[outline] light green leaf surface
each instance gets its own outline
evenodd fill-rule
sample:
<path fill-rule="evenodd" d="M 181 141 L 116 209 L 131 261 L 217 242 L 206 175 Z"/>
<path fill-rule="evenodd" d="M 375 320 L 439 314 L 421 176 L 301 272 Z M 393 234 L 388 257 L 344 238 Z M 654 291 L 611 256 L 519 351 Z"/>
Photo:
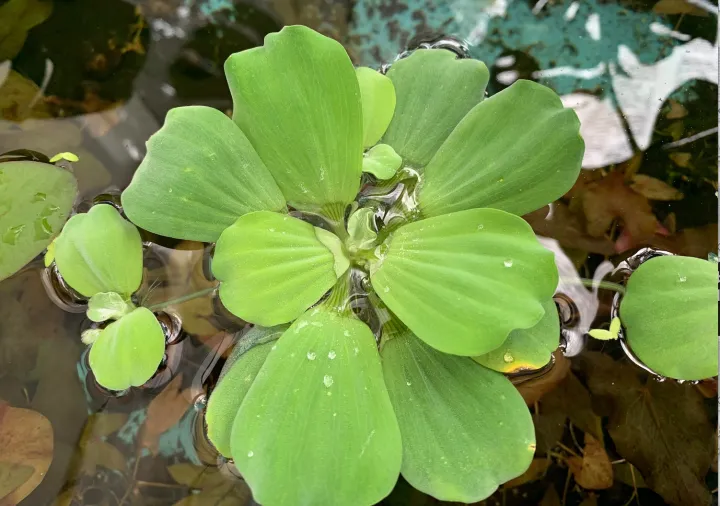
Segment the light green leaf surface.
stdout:
<path fill-rule="evenodd" d="M 285 201 L 277 185 L 246 137 L 233 121 L 220 111 L 208 107 L 192 106 L 172 109 L 168 113 L 163 127 L 151 137 L 147 144 L 147 153 L 128 188 L 122 194 L 123 207 L 129 218 L 139 226 L 156 234 L 176 238 L 210 242 L 216 242 L 223 230 L 234 223 L 237 218 L 249 212 L 261 210 L 280 211 L 285 209 Z"/>
<path fill-rule="evenodd" d="M 435 348 L 446 353 L 471 356 L 484 354 L 500 346 L 512 330 L 530 328 L 539 322 L 544 313 L 542 303 L 553 295 L 558 279 L 553 254 L 540 245 L 529 225 L 520 218 L 502 211 L 491 209 L 474 209 L 418 221 L 403 226 L 390 238 L 388 250 L 378 262 L 370 267 L 372 286 L 383 301 L 417 336 Z"/>
<path fill-rule="evenodd" d="M 350 265 L 344 254 L 339 239 L 332 234 L 293 217 L 265 211 L 246 214 L 224 231 L 217 243 L 212 264 L 213 275 L 221 282 L 219 292 L 220 298 L 227 309 L 240 318 L 259 325 L 271 326 L 292 321 L 318 300 L 333 286 L 339 277 Z"/>
<path fill-rule="evenodd" d="M 621 327 L 621 322 L 619 318 L 616 317 L 612 319 L 608 330 L 600 329 L 592 329 L 588 331 L 588 334 L 595 339 L 602 340 L 613 340 L 619 338 L 619 331 Z"/>
<path fill-rule="evenodd" d="M 625 335 L 632 350 L 645 365 L 665 376 L 678 379 L 691 380 L 708 378 L 718 375 L 718 264 L 695 258 L 678 256 L 662 256 L 650 259 L 641 265 L 630 277 L 627 284 L 627 291 L 621 302 L 620 317 L 626 329 Z"/>
<path fill-rule="evenodd" d="M 55 242 L 55 261 L 61 276 L 71 287 L 84 296 L 89 297 L 101 292 L 115 292 L 127 298 L 139 288 L 142 279 L 143 259 L 142 242 L 137 228 L 122 217 L 113 206 L 105 204 L 100 204 L 92 207 L 89 212 L 76 215 L 69 220 Z"/>
<path fill-rule="evenodd" d="M 231 448 L 235 464 L 252 489 L 255 499 L 265 506 L 314 506 L 319 505 L 365 506 L 377 503 L 391 491 L 397 479 L 401 463 L 401 447 L 400 434 L 384 382 L 375 340 L 369 328 L 353 317 L 341 315 L 321 307 L 309 311 L 295 322 L 277 342 L 244 399 L 234 423 Z"/>
<path fill-rule="evenodd" d="M 534 428 L 531 417 L 523 399 L 510 381 L 500 374 L 478 365 L 469 358 L 444 354 L 429 347 L 408 331 L 386 341 L 382 351 L 382 361 L 385 380 L 401 431 L 403 447 L 402 476 L 415 488 L 443 501 L 474 503 L 491 495 L 499 485 L 522 474 L 530 466 L 535 450 Z"/>
<path fill-rule="evenodd" d="M 394 151 L 392 147 L 386 144 L 379 144 L 370 149 L 364 156 L 363 161 L 363 172 L 372 174 L 377 178 L 381 180 L 386 180 L 393 177 L 402 164 L 402 158 Z"/>
<path fill-rule="evenodd" d="M 60 230 L 71 211 L 77 192 L 77 182 L 70 172 L 47 164 L 29 161 L 14 161 L 0 164 L 0 280 L 12 275 L 45 249 Z"/>
<path fill-rule="evenodd" d="M 474 358 L 479 364 L 496 371 L 504 373 L 509 373 L 539 369 L 547 365 L 551 360 L 552 354 L 558 347 L 560 343 L 560 323 L 556 305 L 551 298 L 542 303 L 545 313 L 541 320 L 534 326 L 530 328 L 513 330 L 502 345 L 488 353 Z"/>
<path fill-rule="evenodd" d="M 356 71 L 362 102 L 363 128 L 363 147 L 371 147 L 378 142 L 385 132 L 393 116 L 396 102 L 395 90 L 392 81 L 386 76 L 368 67 L 357 67 Z"/>
<path fill-rule="evenodd" d="M 363 122 L 359 87 L 353 66 L 343 47 L 337 42 L 303 26 L 290 26 L 266 37 L 264 46 L 233 54 L 226 60 L 225 69 L 234 104 L 233 119 L 245 133 L 271 173 L 288 201 L 296 208 L 313 209 L 335 203 L 348 203 L 353 200 L 359 187 L 362 157 Z"/>
<path fill-rule="evenodd" d="M 391 145 L 406 162 L 418 166 L 426 165 L 458 123 L 471 109 L 483 99 L 490 74 L 484 63 L 471 59 L 457 59 L 454 53 L 439 49 L 428 50 L 419 49 L 408 57 L 393 63 L 387 75 L 394 84 L 397 100 L 394 116 L 381 142 Z"/>
<path fill-rule="evenodd" d="M 226 457 L 231 458 L 231 433 L 234 420 L 245 396 L 275 342 L 288 327 L 285 325 L 270 328 L 262 327 L 254 327 L 241 338 L 223 367 L 220 378 L 209 399 L 205 417 L 208 437 L 217 450 Z"/>
<path fill-rule="evenodd" d="M 108 325 L 92 345 L 89 356 L 89 363 L 98 383 L 106 389 L 118 391 L 144 384 L 153 376 L 161 362 L 165 351 L 165 338 L 162 328 L 152 312 L 146 308 L 137 308 L 131 313 Z"/>
<path fill-rule="evenodd" d="M 135 309 L 135 306 L 128 300 L 119 294 L 112 292 L 101 292 L 93 295 L 88 302 L 88 308 L 86 312 L 89 319 L 95 322 L 102 322 L 111 319 L 118 319 Z"/>
<path fill-rule="evenodd" d="M 462 120 L 425 169 L 423 185 L 417 197 L 424 216 L 434 216 L 472 208 L 489 207 L 520 215 L 533 211 L 559 198 L 571 188 L 579 174 L 584 151 L 584 143 L 579 133 L 579 121 L 573 109 L 564 109 L 558 96 L 551 89 L 530 81 L 520 80 L 478 105 Z"/>

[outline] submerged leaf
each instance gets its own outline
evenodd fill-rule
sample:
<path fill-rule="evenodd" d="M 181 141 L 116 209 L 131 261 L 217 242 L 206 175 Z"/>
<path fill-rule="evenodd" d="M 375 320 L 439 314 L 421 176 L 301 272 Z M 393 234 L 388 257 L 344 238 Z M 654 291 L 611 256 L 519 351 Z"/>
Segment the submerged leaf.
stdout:
<path fill-rule="evenodd" d="M 536 210 L 555 200 L 567 192 L 578 177 L 584 152 L 584 143 L 579 133 L 579 120 L 573 110 L 564 108 L 560 99 L 551 89 L 530 81 L 521 80 L 474 107 L 455 128 L 426 167 L 422 186 L 418 194 L 418 202 L 424 216 L 436 216 L 456 211 L 482 207 L 494 208 L 520 215 Z"/>
<path fill-rule="evenodd" d="M 147 382 L 155 373 L 163 358 L 165 350 L 165 337 L 162 328 L 153 313 L 146 308 L 140 307 L 107 326 L 92 345 L 89 356 L 90 366 L 98 383 L 109 390 L 121 391 L 134 386 L 139 386 Z"/>
<path fill-rule="evenodd" d="M 53 9 L 53 4 L 51 0 L 9 0 L 0 7 L 0 62 L 15 58 L 24 45 L 29 30 L 43 22 L 49 17 Z"/>
<path fill-rule="evenodd" d="M 716 376 L 718 372 L 718 275 L 717 264 L 696 258 L 677 256 L 659 256 L 644 262 L 629 278 L 626 293 L 621 302 L 620 316 L 627 329 L 626 338 L 632 350 L 645 365 L 665 376 L 679 379 L 694 380 Z"/>
<path fill-rule="evenodd" d="M 159 440 L 161 435 L 176 425 L 191 406 L 192 400 L 189 388 L 185 390 L 181 389 L 183 378 L 182 374 L 178 374 L 150 403 L 147 410 L 147 417 L 140 434 L 140 443 L 144 448 L 148 448 L 153 455 L 157 455 L 159 451 Z"/>
<path fill-rule="evenodd" d="M 408 57 L 393 63 L 387 75 L 394 84 L 397 100 L 394 116 L 381 142 L 390 145 L 408 163 L 419 166 L 426 165 L 464 116 L 483 99 L 490 74 L 484 63 L 471 59 L 458 59 L 454 53 L 440 49 L 418 49 Z"/>
<path fill-rule="evenodd" d="M 511 331 L 505 342 L 498 348 L 486 354 L 473 358 L 480 364 L 493 370 L 505 373 L 509 373 L 542 368 L 551 361 L 552 354 L 558 347 L 560 343 L 560 323 L 556 305 L 552 298 L 542 304 L 545 312 L 541 320 L 534 326 L 528 329 L 519 329 Z"/>
<path fill-rule="evenodd" d="M 274 343 L 288 327 L 284 325 L 270 328 L 260 327 L 255 327 L 249 331 L 236 346 L 222 370 L 220 378 L 209 399 L 205 417 L 207 425 L 207 434 L 209 439 L 220 453 L 226 457 L 231 458 L 231 434 L 233 423 L 241 404 L 269 353 Z"/>
<path fill-rule="evenodd" d="M 384 303 L 420 338 L 435 348 L 446 353 L 474 356 L 490 352 L 502 344 L 512 330 L 530 328 L 537 324 L 544 314 L 542 303 L 551 297 L 557 285 L 558 274 L 552 253 L 541 246 L 528 224 L 516 216 L 495 209 L 473 209 L 410 223 L 399 228 L 390 239 L 388 251 L 371 267 L 372 286 Z"/>
<path fill-rule="evenodd" d="M 247 321 L 265 326 L 270 326 L 292 321 L 318 300 L 333 286 L 341 274 L 347 270 L 349 263 L 342 250 L 342 245 L 336 236 L 299 219 L 276 213 L 262 211 L 245 215 L 224 231 L 217 243 L 212 268 L 214 274 L 221 282 L 219 294 L 224 305 L 235 315 Z"/>
<path fill-rule="evenodd" d="M 376 144 L 384 134 L 393 116 L 396 100 L 395 91 L 392 81 L 386 76 L 368 67 L 357 67 L 356 71 L 362 102 L 363 128 L 363 146 L 367 148 Z"/>
<path fill-rule="evenodd" d="M 443 354 L 429 347 L 406 330 L 387 339 L 382 350 L 384 376 L 401 431 L 403 450 L 402 476 L 414 487 L 440 500 L 467 503 L 479 501 L 491 495 L 499 485 L 521 475 L 531 463 L 535 450 L 534 430 L 530 414 L 522 398 L 509 380 L 500 374 L 478 365 L 469 358 Z"/>
<path fill-rule="evenodd" d="M 269 506 L 286 504 L 362 506 L 377 503 L 391 491 L 397 479 L 401 461 L 400 434 L 383 379 L 375 339 L 369 328 L 352 316 L 343 316 L 320 306 L 300 317 L 278 340 L 243 401 L 234 423 L 231 446 L 234 462 L 250 486 L 257 502 Z"/>
<path fill-rule="evenodd" d="M 210 242 L 216 242 L 223 230 L 234 223 L 237 218 L 249 212 L 263 210 L 280 211 L 285 209 L 285 201 L 272 177 L 243 132 L 223 112 L 207 107 L 193 106 L 172 109 L 167 115 L 164 126 L 149 139 L 147 155 L 136 172 L 131 183 L 122 195 L 123 207 L 129 218 L 140 227 L 164 236 Z"/>
<path fill-rule="evenodd" d="M 264 46 L 232 54 L 225 63 L 225 70 L 234 103 L 233 118 L 248 138 L 274 178 L 288 202 L 298 209 L 313 209 L 335 203 L 346 204 L 354 199 L 360 184 L 363 134 L 363 121 L 359 86 L 352 63 L 344 49 L 339 43 L 303 26 L 287 26 L 280 31 L 266 36 Z"/>
<path fill-rule="evenodd" d="M 600 441 L 596 440 L 592 435 L 585 433 L 585 445 L 582 457 L 571 456 L 567 462 L 577 484 L 585 489 L 592 490 L 600 490 L 610 488 L 613 484 L 613 469 L 612 464 L 607 454 Z"/>
<path fill-rule="evenodd" d="M 15 161 L 0 164 L 0 280 L 12 275 L 46 248 L 61 228 L 71 211 L 77 192 L 77 182 L 70 172 L 52 165 L 29 161 Z"/>
<path fill-rule="evenodd" d="M 122 217 L 113 206 L 106 204 L 94 205 L 87 213 L 75 215 L 69 220 L 55 242 L 55 259 L 59 272 L 68 285 L 84 296 L 89 297 L 102 292 L 115 292 L 127 298 L 139 288 L 142 278 L 143 259 L 142 242 L 137 228 Z"/>
<path fill-rule="evenodd" d="M 402 164 L 402 158 L 394 151 L 392 147 L 386 144 L 379 144 L 370 149 L 364 156 L 363 161 L 363 172 L 369 173 L 381 180 L 386 180 L 393 177 Z"/>

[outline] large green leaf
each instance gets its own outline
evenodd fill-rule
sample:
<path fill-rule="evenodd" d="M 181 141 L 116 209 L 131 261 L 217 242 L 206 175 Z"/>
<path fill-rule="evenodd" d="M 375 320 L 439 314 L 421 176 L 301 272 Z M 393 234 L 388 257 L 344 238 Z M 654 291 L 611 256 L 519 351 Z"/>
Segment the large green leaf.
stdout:
<path fill-rule="evenodd" d="M 77 182 L 70 172 L 52 165 L 28 161 L 0 163 L 0 280 L 13 274 L 40 253 L 51 241 L 69 215 L 77 193 Z"/>
<path fill-rule="evenodd" d="M 572 187 L 580 171 L 584 150 L 584 143 L 579 133 L 579 121 L 573 109 L 564 109 L 559 97 L 550 89 L 530 81 L 519 80 L 508 88 L 477 105 L 458 125 L 425 169 L 423 183 L 418 198 L 424 216 L 434 216 L 472 208 L 490 207 L 521 215 L 537 209 L 557 199 Z"/>
<path fill-rule="evenodd" d="M 339 239 L 331 233 L 295 218 L 266 211 L 246 214 L 224 231 L 216 245 L 212 268 L 215 277 L 221 281 L 219 296 L 229 311 L 246 321 L 265 326 L 271 326 L 292 321 L 318 300 L 330 289 L 350 265 L 344 253 Z"/>
<path fill-rule="evenodd" d="M 393 116 L 396 100 L 395 91 L 392 81 L 386 76 L 368 67 L 358 67 L 356 71 L 362 102 L 363 126 L 363 147 L 370 147 L 377 143 L 385 132 Z"/>
<path fill-rule="evenodd" d="M 371 330 L 357 319 L 321 307 L 309 311 L 295 322 L 276 343 L 246 396 L 234 422 L 231 447 L 235 464 L 250 486 L 257 501 L 266 506 L 308 506 L 312 505 L 365 506 L 376 503 L 392 491 L 401 466 L 401 444 L 399 430 L 384 382 L 375 340 Z"/>
<path fill-rule="evenodd" d="M 499 372 L 508 373 L 539 369 L 548 364 L 551 360 L 553 352 L 558 348 L 560 339 L 560 320 L 554 300 L 550 299 L 542 303 L 545 313 L 541 320 L 534 326 L 528 329 L 517 329 L 512 331 L 504 343 L 499 347 L 486 354 L 474 358 L 477 362 L 486 367 Z"/>
<path fill-rule="evenodd" d="M 645 365 L 665 376 L 678 379 L 693 380 L 717 376 L 718 369 L 718 268 L 716 263 L 695 258 L 678 256 L 662 256 L 650 259 L 641 265 L 629 278 L 626 293 L 621 302 L 620 317 L 627 330 L 626 336 L 631 349 Z"/>
<path fill-rule="evenodd" d="M 545 313 L 541 303 L 552 296 L 558 280 L 553 254 L 541 246 L 529 225 L 520 218 L 502 211 L 491 209 L 474 209 L 418 221 L 400 227 L 389 240 L 389 248 L 371 268 L 371 280 L 374 289 L 383 301 L 416 335 L 438 350 L 459 355 L 482 355 L 500 346 L 512 330 L 533 327 Z"/>
<path fill-rule="evenodd" d="M 533 422 L 523 399 L 508 379 L 498 373 L 482 367 L 468 358 L 445 354 L 432 349 L 406 330 L 385 341 L 382 351 L 382 361 L 385 380 L 401 431 L 403 448 L 402 476 L 414 487 L 443 501 L 474 503 L 491 495 L 499 485 L 522 474 L 530 466 L 535 450 L 535 442 Z"/>
<path fill-rule="evenodd" d="M 169 111 L 163 126 L 147 143 L 147 153 L 128 188 L 122 194 L 123 207 L 129 218 L 140 227 L 163 236 L 210 242 L 217 241 L 221 233 L 240 216 L 253 211 L 263 210 L 280 211 L 285 208 L 285 201 L 275 182 L 246 137 L 233 121 L 220 111 L 207 107 L 193 106 L 176 108 Z"/>
<path fill-rule="evenodd" d="M 71 287 L 84 296 L 89 297 L 101 292 L 115 292 L 127 298 L 138 289 L 142 280 L 143 260 L 142 242 L 137 228 L 122 217 L 112 205 L 101 204 L 92 207 L 87 213 L 75 215 L 67 223 L 55 242 L 55 261 L 61 276 Z"/>
<path fill-rule="evenodd" d="M 217 386 L 213 390 L 208 402 L 206 414 L 207 432 L 208 437 L 215 447 L 223 455 L 231 459 L 231 433 L 234 420 L 245 396 L 275 342 L 288 327 L 284 325 L 270 328 L 262 327 L 254 327 L 241 338 L 223 367 Z"/>
<path fill-rule="evenodd" d="M 480 61 L 468 59 L 457 59 L 452 52 L 437 49 L 429 50 L 422 49 L 416 51 L 408 57 L 393 63 L 387 75 L 394 84 L 397 100 L 394 116 L 382 140 L 383 144 L 390 144 L 406 163 L 422 166 L 426 165 L 458 123 L 471 109 L 483 99 L 489 76 L 486 66 Z"/>
<path fill-rule="evenodd" d="M 343 47 L 337 42 L 303 26 L 290 26 L 266 37 L 264 46 L 231 55 L 225 63 L 225 70 L 234 103 L 233 119 L 245 133 L 271 173 L 288 201 L 295 207 L 306 209 L 337 203 L 345 204 L 353 200 L 359 187 L 362 157 L 363 125 L 359 86 L 352 64 Z"/>
<path fill-rule="evenodd" d="M 98 383 L 107 389 L 119 391 L 144 384 L 154 375 L 163 358 L 165 347 L 165 337 L 163 331 L 154 314 L 146 308 L 137 308 L 132 312 L 107 326 L 92 345 L 89 356 L 90 366 Z"/>

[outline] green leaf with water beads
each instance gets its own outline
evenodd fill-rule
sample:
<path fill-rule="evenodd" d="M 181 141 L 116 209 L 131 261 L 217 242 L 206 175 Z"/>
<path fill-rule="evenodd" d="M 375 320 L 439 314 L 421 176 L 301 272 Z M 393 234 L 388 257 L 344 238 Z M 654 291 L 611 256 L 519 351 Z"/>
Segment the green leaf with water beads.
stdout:
<path fill-rule="evenodd" d="M 290 26 L 266 37 L 264 46 L 231 55 L 225 63 L 225 70 L 234 103 L 233 119 L 246 135 L 269 170 L 289 203 L 297 208 L 314 210 L 333 203 L 347 204 L 354 199 L 359 187 L 362 157 L 363 123 L 359 86 L 352 63 L 344 49 L 339 43 L 303 26 Z"/>
<path fill-rule="evenodd" d="M 490 207 L 521 215 L 537 209 L 557 199 L 569 190 L 578 177 L 584 152 L 584 143 L 579 133 L 579 120 L 573 110 L 564 108 L 558 96 L 550 89 L 530 81 L 521 80 L 473 108 L 450 135 L 425 169 L 423 184 L 418 195 L 421 211 L 426 216 L 435 216 L 471 208 Z"/>
<path fill-rule="evenodd" d="M 249 212 L 261 210 L 281 211 L 285 209 L 285 201 L 277 185 L 243 132 L 224 113 L 208 107 L 193 106 L 173 109 L 168 113 L 163 127 L 149 139 L 147 146 L 148 152 L 135 174 L 131 183 L 122 195 L 123 207 L 129 218 L 140 227 L 163 236 L 209 242 L 216 242 L 223 230 L 234 223 L 237 218 Z"/>
<path fill-rule="evenodd" d="M 656 372 L 668 377 L 686 380 L 696 380 L 716 376 L 718 371 L 718 265 L 701 259 L 679 256 L 659 256 L 644 262 L 629 278 L 626 292 L 620 305 L 620 317 L 626 329 L 625 336 L 632 350 L 643 363 Z"/>
<path fill-rule="evenodd" d="M 119 294 L 114 292 L 101 292 L 93 295 L 90 299 L 88 303 L 87 315 L 89 319 L 95 322 L 102 322 L 111 319 L 119 319 L 132 311 L 136 308 L 132 303 Z"/>
<path fill-rule="evenodd" d="M 112 205 L 100 204 L 92 207 L 88 212 L 73 216 L 67 223 L 55 242 L 55 261 L 60 274 L 68 285 L 87 298 L 102 292 L 115 292 L 127 299 L 138 289 L 142 280 L 143 260 L 142 242 L 137 228 L 122 217 Z"/>
<path fill-rule="evenodd" d="M 50 243 L 70 213 L 77 193 L 77 182 L 70 172 L 52 165 L 29 161 L 15 161 L 0 164 L 0 280 L 12 275 L 45 249 Z"/>
<path fill-rule="evenodd" d="M 321 505 L 364 506 L 377 503 L 391 491 L 397 479 L 401 463 L 401 444 L 398 426 L 383 379 L 375 338 L 367 326 L 352 316 L 342 315 L 320 306 L 305 313 L 278 340 L 247 394 L 234 421 L 231 448 L 235 465 L 250 486 L 256 500 L 266 506 L 288 505 Z"/>
<path fill-rule="evenodd" d="M 450 355 L 436 351 L 405 330 L 385 341 L 382 351 L 382 361 L 385 380 L 401 431 L 403 449 L 402 476 L 415 488 L 443 501 L 474 503 L 491 495 L 499 485 L 522 474 L 530 466 L 535 450 L 533 422 L 524 401 L 511 382 L 502 375 L 478 365 L 469 358 Z"/>
<path fill-rule="evenodd" d="M 378 144 L 370 149 L 364 156 L 363 161 L 363 172 L 369 173 L 373 175 L 378 179 L 385 180 L 392 178 L 395 174 L 402 164 L 402 158 L 394 151 L 392 147 L 386 144 Z"/>
<path fill-rule="evenodd" d="M 356 71 L 362 102 L 363 126 L 363 144 L 366 148 L 375 145 L 384 134 L 393 116 L 396 102 L 395 90 L 392 81 L 386 76 L 368 67 L 357 67 Z"/>
<path fill-rule="evenodd" d="M 529 225 L 519 217 L 495 209 L 472 209 L 407 224 L 398 229 L 389 239 L 387 251 L 381 253 L 380 259 L 370 266 L 372 286 L 384 303 L 421 339 L 435 348 L 446 353 L 473 356 L 489 352 L 501 345 L 512 330 L 529 328 L 538 323 L 544 314 L 542 303 L 552 296 L 559 280 L 552 253 L 541 246 Z"/>
<path fill-rule="evenodd" d="M 552 360 L 552 354 L 558 347 L 560 343 L 560 321 L 556 306 L 551 298 L 542 303 L 545 313 L 541 320 L 534 326 L 530 328 L 513 330 L 502 345 L 489 353 L 473 358 L 480 364 L 497 372 L 508 373 L 539 369 L 547 365 Z"/>
<path fill-rule="evenodd" d="M 153 313 L 146 308 L 140 307 L 107 326 L 94 341 L 90 350 L 89 359 L 90 366 L 98 383 L 106 389 L 120 391 L 135 386 L 140 386 L 149 380 L 155 373 L 163 358 L 165 350 L 165 338 L 162 328 Z"/>
<path fill-rule="evenodd" d="M 457 59 L 454 53 L 438 49 L 429 50 L 419 49 L 408 57 L 393 63 L 387 75 L 394 84 L 397 100 L 394 116 L 381 142 L 391 145 L 408 164 L 422 166 L 427 164 L 463 117 L 484 98 L 485 88 L 489 79 L 489 71 L 483 62 L 470 59 Z"/>
<path fill-rule="evenodd" d="M 262 211 L 244 215 L 224 231 L 217 243 L 212 264 L 213 275 L 221 282 L 219 293 L 222 302 L 229 311 L 246 321 L 265 326 L 271 326 L 292 321 L 323 296 L 348 268 L 349 263 L 339 239 L 331 233 L 295 218 L 266 211 Z"/>
<path fill-rule="evenodd" d="M 276 340 L 287 330 L 288 325 L 284 325 L 269 328 L 256 326 L 246 333 L 236 345 L 221 372 L 220 378 L 209 399 L 205 417 L 208 437 L 217 450 L 226 457 L 231 458 L 231 434 L 233 423 L 241 404 Z"/>

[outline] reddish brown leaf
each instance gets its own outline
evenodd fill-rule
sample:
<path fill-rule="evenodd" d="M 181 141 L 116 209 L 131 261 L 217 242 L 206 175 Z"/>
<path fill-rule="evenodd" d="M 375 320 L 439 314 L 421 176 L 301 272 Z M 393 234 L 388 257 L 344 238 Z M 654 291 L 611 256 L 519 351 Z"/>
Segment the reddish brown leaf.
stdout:
<path fill-rule="evenodd" d="M 586 489 L 591 490 L 600 490 L 610 488 L 613 483 L 613 470 L 611 462 L 601 443 L 586 432 L 585 437 L 585 446 L 582 458 L 573 456 L 568 458 L 567 462 L 577 484 Z"/>
<path fill-rule="evenodd" d="M 157 455 L 159 437 L 178 422 L 186 412 L 191 404 L 190 389 L 180 391 L 182 380 L 182 374 L 178 374 L 152 401 L 148 407 L 146 420 L 143 426 L 141 438 L 141 445 L 149 449 L 153 455 Z"/>
<path fill-rule="evenodd" d="M 683 193 L 664 182 L 655 178 L 642 174 L 636 174 L 633 178 L 630 186 L 633 191 L 642 195 L 650 200 L 668 201 L 673 200 L 680 200 L 684 198 Z"/>
<path fill-rule="evenodd" d="M 502 487 L 506 488 L 513 488 L 538 480 L 544 476 L 551 463 L 550 458 L 537 458 L 532 461 L 530 466 L 525 473 L 518 477 L 505 483 Z"/>
<path fill-rule="evenodd" d="M 550 371 L 545 373 L 540 376 L 525 380 L 521 376 L 517 379 L 522 382 L 516 383 L 516 387 L 525 400 L 527 406 L 532 406 L 546 394 L 558 386 L 563 380 L 567 374 L 570 368 L 570 362 L 564 357 L 560 351 L 553 352 L 555 359 L 555 363 Z"/>

